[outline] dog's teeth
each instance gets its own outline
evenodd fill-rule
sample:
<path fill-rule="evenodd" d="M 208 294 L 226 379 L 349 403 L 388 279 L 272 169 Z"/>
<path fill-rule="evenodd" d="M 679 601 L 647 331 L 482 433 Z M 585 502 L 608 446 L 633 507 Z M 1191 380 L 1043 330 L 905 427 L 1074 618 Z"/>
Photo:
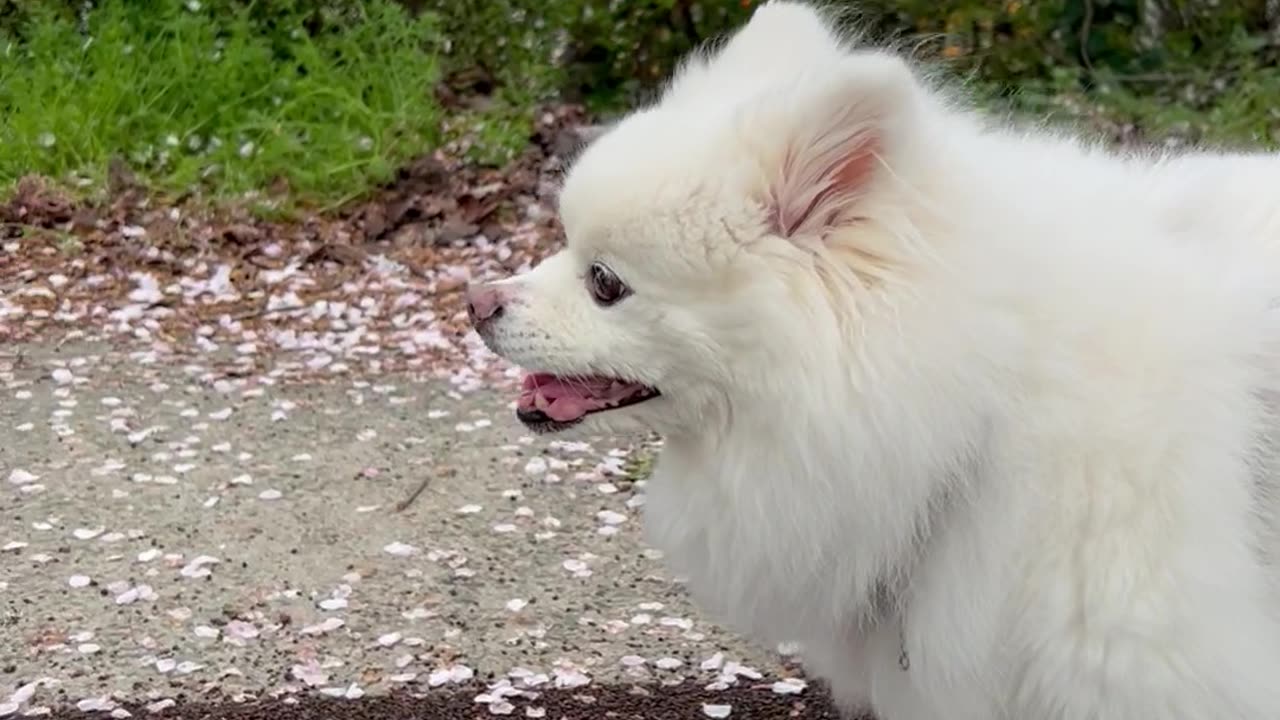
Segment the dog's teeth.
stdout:
<path fill-rule="evenodd" d="M 548 409 L 550 402 L 544 394 L 540 393 L 535 393 L 534 398 L 534 405 L 536 409 L 544 411 Z"/>

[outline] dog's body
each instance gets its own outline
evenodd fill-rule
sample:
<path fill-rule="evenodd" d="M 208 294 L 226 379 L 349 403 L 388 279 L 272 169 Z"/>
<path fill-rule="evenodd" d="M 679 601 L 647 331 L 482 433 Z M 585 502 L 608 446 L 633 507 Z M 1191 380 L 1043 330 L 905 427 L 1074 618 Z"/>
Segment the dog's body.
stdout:
<path fill-rule="evenodd" d="M 715 55 L 688 63 L 660 102 L 627 118 L 589 147 L 568 175 L 560 202 L 569 246 L 527 275 L 472 290 L 478 328 L 493 350 L 541 374 L 528 381 L 521 407 L 525 421 L 556 429 L 590 416 L 601 428 L 657 428 L 666 436 L 645 509 L 648 535 L 711 615 L 761 642 L 800 642 L 809 671 L 827 680 L 847 711 L 873 710 L 882 720 L 1277 720 L 1280 710 L 1280 419 L 1280 159 L 1264 156 L 1117 157 L 1066 138 L 991 128 L 943 101 L 894 56 L 845 48 L 813 9 L 774 1 Z M 587 385 L 587 374 L 626 379 Z"/>

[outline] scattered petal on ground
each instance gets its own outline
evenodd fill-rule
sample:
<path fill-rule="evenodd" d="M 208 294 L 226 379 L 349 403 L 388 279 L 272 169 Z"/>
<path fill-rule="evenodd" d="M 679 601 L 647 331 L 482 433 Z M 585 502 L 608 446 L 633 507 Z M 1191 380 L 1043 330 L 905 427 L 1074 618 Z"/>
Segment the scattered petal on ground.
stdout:
<path fill-rule="evenodd" d="M 399 557 L 409 556 L 418 552 L 417 548 L 411 545 L 399 542 L 394 542 L 384 546 L 383 550 L 388 554 Z"/>
<path fill-rule="evenodd" d="M 807 682 L 798 678 L 789 678 L 773 682 L 771 688 L 774 693 L 787 695 L 790 694 L 796 694 L 804 692 L 807 687 Z"/>

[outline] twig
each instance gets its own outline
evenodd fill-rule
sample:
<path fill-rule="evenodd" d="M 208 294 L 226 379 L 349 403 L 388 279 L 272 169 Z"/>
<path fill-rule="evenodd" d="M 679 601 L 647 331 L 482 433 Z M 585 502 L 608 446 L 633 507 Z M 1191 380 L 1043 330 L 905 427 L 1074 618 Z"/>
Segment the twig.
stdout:
<path fill-rule="evenodd" d="M 1081 59 L 1085 67 L 1091 76 L 1095 72 L 1090 58 L 1088 49 L 1089 37 L 1091 33 L 1094 15 L 1094 5 L 1092 0 L 1084 0 L 1084 14 L 1079 34 Z"/>
<path fill-rule="evenodd" d="M 420 495 L 426 490 L 431 481 L 431 477 L 429 476 L 424 478 L 408 497 L 396 504 L 394 508 L 394 512 L 402 512 L 415 502 Z M 456 470 L 452 468 L 438 469 L 437 474 L 448 477 L 454 475 Z"/>
<path fill-rule="evenodd" d="M 234 321 L 242 321 L 256 319 L 270 315 L 304 310 L 308 307 L 304 305 L 290 305 L 273 308 L 269 308 L 269 298 L 263 301 L 259 307 L 243 311 L 233 316 Z"/>
<path fill-rule="evenodd" d="M 410 506 L 428 487 L 431 478 L 429 476 L 424 478 L 411 494 L 403 500 L 395 505 L 394 512 L 402 512 Z"/>

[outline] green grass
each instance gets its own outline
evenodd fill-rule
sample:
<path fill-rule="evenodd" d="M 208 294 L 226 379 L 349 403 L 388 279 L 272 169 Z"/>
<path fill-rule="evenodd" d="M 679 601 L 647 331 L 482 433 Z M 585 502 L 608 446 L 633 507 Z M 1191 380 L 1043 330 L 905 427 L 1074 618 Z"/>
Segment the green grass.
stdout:
<path fill-rule="evenodd" d="M 660 440 L 658 436 L 652 435 L 633 448 L 623 468 L 626 479 L 633 482 L 647 480 L 652 477 L 655 463 L 660 452 Z"/>
<path fill-rule="evenodd" d="M 0 34 L 0 191 L 31 173 L 90 188 L 102 188 L 111 157 L 121 157 L 152 189 L 182 193 L 198 187 L 214 197 L 238 196 L 287 181 L 291 199 L 326 204 L 339 202 L 390 176 L 404 160 L 428 151 L 439 142 L 441 116 L 431 92 L 439 74 L 436 59 L 437 32 L 431 15 L 411 17 L 391 0 L 372 0 L 353 16 L 329 19 L 333 26 L 305 31 L 295 18 L 267 24 L 245 11 L 209 10 L 193 0 L 107 0 L 88 13 L 83 31 L 75 19 L 46 12 L 23 24 L 20 36 Z"/>
<path fill-rule="evenodd" d="M 654 448 L 646 446 L 637 450 L 629 457 L 624 469 L 627 478 L 632 481 L 649 479 L 652 475 L 656 452 Z"/>

